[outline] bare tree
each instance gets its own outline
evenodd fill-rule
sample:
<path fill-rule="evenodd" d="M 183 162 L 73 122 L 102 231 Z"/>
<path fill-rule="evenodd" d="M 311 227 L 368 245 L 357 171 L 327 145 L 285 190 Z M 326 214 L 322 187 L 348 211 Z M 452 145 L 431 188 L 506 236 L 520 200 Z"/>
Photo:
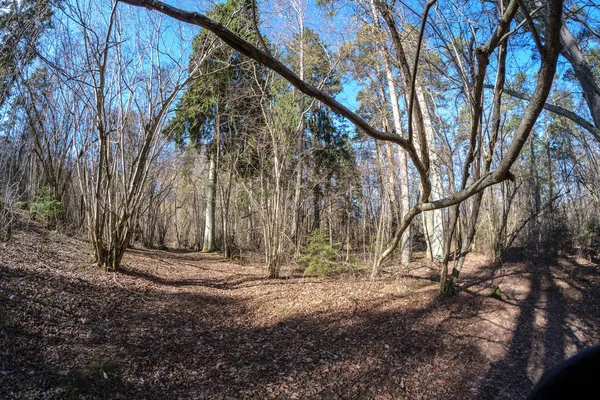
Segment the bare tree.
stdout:
<path fill-rule="evenodd" d="M 118 10 L 118 2 L 113 2 L 106 25 L 94 23 L 94 14 L 98 11 L 92 3 L 81 2 L 65 10 L 69 19 L 77 22 L 76 26 L 81 36 L 83 53 L 71 53 L 57 69 L 69 77 L 66 82 L 74 82 L 75 89 L 84 105 L 84 117 L 78 125 L 71 144 L 78 152 L 77 175 L 83 199 L 95 263 L 114 270 L 118 268 L 124 253 L 134 234 L 151 163 L 158 156 L 165 141 L 161 133 L 165 117 L 177 95 L 186 83 L 185 70 L 178 64 L 163 65 L 159 55 L 164 50 L 160 48 L 159 33 L 163 28 L 160 20 L 156 22 L 146 38 L 140 33 L 130 48 L 125 48 L 126 44 L 122 39 L 125 24 Z M 153 65 L 151 60 L 157 60 L 159 65 Z M 87 117 L 93 124 L 84 121 Z"/>
<path fill-rule="evenodd" d="M 304 93 L 322 102 L 346 118 L 374 139 L 392 142 L 400 146 L 408 154 L 420 177 L 421 192 L 419 201 L 405 214 L 394 238 L 377 260 L 377 265 L 381 265 L 397 247 L 404 232 L 416 216 L 423 212 L 445 208 L 459 203 L 492 185 L 514 177 L 509 170 L 518 157 L 543 107 L 552 85 L 558 56 L 560 51 L 560 30 L 563 4 L 561 0 L 548 1 L 544 10 L 545 26 L 545 43 L 540 42 L 538 48 L 541 59 L 536 88 L 533 93 L 532 100 L 526 108 L 520 123 L 514 134 L 513 140 L 495 169 L 466 185 L 460 190 L 445 198 L 431 199 L 432 180 L 425 124 L 416 94 L 416 88 L 420 49 L 429 12 L 436 0 L 431 1 L 425 6 L 412 68 L 409 63 L 390 7 L 382 2 L 376 4 L 389 30 L 408 91 L 408 130 L 406 138 L 395 132 L 384 132 L 376 129 L 359 116 L 322 91 L 308 84 L 277 59 L 235 35 L 223 26 L 199 13 L 185 11 L 156 0 L 124 0 L 123 2 L 136 6 L 143 6 L 185 22 L 201 26 L 211 31 L 236 50 L 275 71 Z M 471 137 L 475 136 L 478 131 L 484 96 L 484 84 L 491 55 L 512 33 L 510 27 L 519 7 L 519 2 L 515 0 L 509 2 L 489 38 L 475 50 L 477 60 L 475 80 L 472 91 L 474 111 L 471 121 Z M 466 157 L 471 160 L 476 149 L 472 145 Z"/>

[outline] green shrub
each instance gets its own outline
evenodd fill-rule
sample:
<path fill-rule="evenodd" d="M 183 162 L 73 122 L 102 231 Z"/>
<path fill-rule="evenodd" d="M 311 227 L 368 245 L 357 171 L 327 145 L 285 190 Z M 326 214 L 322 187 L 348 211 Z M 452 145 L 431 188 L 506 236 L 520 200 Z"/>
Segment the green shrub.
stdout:
<path fill-rule="evenodd" d="M 502 292 L 499 285 L 494 284 L 492 287 L 492 291 L 490 295 L 490 297 L 491 297 L 498 300 L 502 300 Z"/>
<path fill-rule="evenodd" d="M 52 192 L 51 188 L 47 186 L 39 188 L 38 194 L 35 201 L 31 203 L 30 208 L 32 217 L 41 219 L 46 222 L 47 226 L 52 227 L 56 226 L 59 217 L 62 211 L 62 204 L 56 198 Z"/>
<path fill-rule="evenodd" d="M 340 264 L 337 260 L 337 255 L 335 250 L 330 246 L 328 237 L 319 228 L 309 234 L 307 246 L 302 250 L 299 262 L 305 275 L 311 275 L 321 277 L 335 273 L 340 272 Z"/>

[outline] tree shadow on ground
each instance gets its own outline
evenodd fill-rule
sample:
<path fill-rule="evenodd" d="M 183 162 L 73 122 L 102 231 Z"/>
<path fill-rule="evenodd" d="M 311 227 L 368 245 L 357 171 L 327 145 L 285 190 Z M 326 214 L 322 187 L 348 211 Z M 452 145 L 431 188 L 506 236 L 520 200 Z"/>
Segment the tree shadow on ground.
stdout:
<path fill-rule="evenodd" d="M 512 337 L 509 343 L 504 358 L 491 364 L 477 395 L 477 400 L 498 399 L 516 399 L 525 398 L 542 374 L 572 355 L 594 344 L 582 341 L 577 327 L 571 324 L 575 321 L 591 324 L 598 327 L 598 298 L 589 298 L 590 294 L 599 292 L 597 285 L 589 285 L 580 279 L 576 282 L 565 274 L 565 265 L 553 254 L 534 254 L 528 257 L 522 270 L 527 282 L 527 289 L 520 297 L 517 293 L 514 299 L 504 301 L 509 304 L 518 306 L 518 318 L 512 330 Z M 600 270 L 594 266 L 580 273 L 592 274 L 597 283 Z M 514 256 L 508 259 L 514 261 Z"/>
<path fill-rule="evenodd" d="M 325 285 L 327 282 L 318 278 L 300 276 L 282 279 L 270 279 L 265 276 L 248 273 L 242 273 L 231 271 L 226 273 L 222 270 L 217 270 L 203 267 L 191 266 L 194 268 L 199 268 L 208 271 L 218 272 L 223 274 L 223 278 L 212 278 L 208 279 L 192 278 L 176 279 L 166 278 L 138 268 L 134 268 L 124 265 L 119 270 L 119 274 L 148 281 L 157 285 L 173 287 L 200 286 L 223 290 L 233 290 L 242 287 L 248 288 L 258 286 L 271 286 L 300 285 L 308 283 Z"/>
<path fill-rule="evenodd" d="M 237 276 L 241 276 L 241 278 L 230 279 L 229 277 L 221 279 L 199 279 L 195 278 L 175 279 L 164 278 L 160 276 L 144 271 L 123 266 L 119 271 L 120 274 L 149 281 L 158 285 L 175 287 L 192 286 L 201 286 L 219 289 L 232 289 L 245 284 L 255 282 L 260 282 L 265 280 L 266 278 L 250 274 L 234 274 Z"/>
<path fill-rule="evenodd" d="M 598 302 L 597 292 L 588 293 L 590 282 L 594 281 L 593 270 L 567 274 L 559 263 L 538 260 L 520 268 L 529 283 L 526 290 L 512 297 L 509 305 L 466 290 L 451 298 L 435 298 L 436 285 L 432 283 L 430 293 L 417 292 L 357 305 L 351 310 L 301 311 L 290 306 L 289 312 L 279 315 L 276 321 L 262 318 L 264 311 L 242 296 L 232 296 L 229 292 L 252 277 L 233 278 L 231 287 L 203 279 L 166 279 L 137 268 L 122 275 L 133 282 L 149 281 L 156 285 L 139 292 L 135 286 L 114 285 L 108 279 L 88 280 L 46 269 L 0 267 L 0 337 L 0 396 L 41 398 L 43 393 L 60 398 L 83 396 L 89 398 L 275 398 L 332 399 L 381 398 L 480 399 L 524 397 L 533 384 L 531 363 L 539 362 L 533 369 L 546 369 L 565 358 L 572 313 L 593 327 L 597 322 L 597 312 L 590 314 L 590 308 Z M 481 351 L 486 343 L 502 346 L 506 343 L 469 328 L 472 324 L 487 324 L 484 318 L 498 311 L 498 305 L 514 307 L 516 303 L 520 309 L 504 358 L 490 365 L 488 355 Z M 572 280 L 581 296 L 574 308 L 567 302 L 555 278 L 560 274 L 565 281 Z M 538 321 L 541 309 L 549 321 Z M 583 339 L 577 346 L 586 346 Z"/>
<path fill-rule="evenodd" d="M 0 276 L 6 284 L 0 294 L 0 306 L 5 310 L 1 322 L 0 394 L 39 397 L 44 393 L 59 397 L 84 396 L 95 398 L 255 398 L 275 397 L 284 398 L 368 398 L 383 395 L 404 398 L 426 391 L 448 398 L 455 389 L 453 384 L 439 384 L 439 376 L 432 372 L 447 360 L 457 359 L 459 351 L 484 361 L 471 346 L 464 344 L 450 351 L 443 344 L 444 333 L 421 321 L 442 303 L 431 303 L 427 307 L 397 312 L 360 308 L 353 313 L 338 312 L 282 316 L 279 322 L 266 324 L 254 323 L 255 314 L 248 314 L 245 304 L 228 297 L 185 292 L 177 293 L 146 292 L 141 295 L 122 288 L 98 285 L 76 279 L 70 280 L 48 271 L 22 270 L 2 267 Z M 456 377 L 461 381 L 468 377 Z"/>

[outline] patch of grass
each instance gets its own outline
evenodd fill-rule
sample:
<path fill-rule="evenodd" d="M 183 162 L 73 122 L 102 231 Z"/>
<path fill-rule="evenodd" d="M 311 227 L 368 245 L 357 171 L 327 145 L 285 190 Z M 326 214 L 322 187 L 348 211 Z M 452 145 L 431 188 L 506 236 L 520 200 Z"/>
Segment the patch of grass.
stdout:
<path fill-rule="evenodd" d="M 492 287 L 492 291 L 490 295 L 490 297 L 491 297 L 498 300 L 502 300 L 502 292 L 499 286 L 500 285 L 493 285 Z"/>

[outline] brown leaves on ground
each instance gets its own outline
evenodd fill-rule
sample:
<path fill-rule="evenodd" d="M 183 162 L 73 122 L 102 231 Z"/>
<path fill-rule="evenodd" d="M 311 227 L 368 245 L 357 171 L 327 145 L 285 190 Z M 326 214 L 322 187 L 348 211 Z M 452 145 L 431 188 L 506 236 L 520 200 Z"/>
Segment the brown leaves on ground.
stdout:
<path fill-rule="evenodd" d="M 487 264 L 482 257 L 471 256 L 459 295 L 444 299 L 437 298 L 438 284 L 420 269 L 388 275 L 374 282 L 362 277 L 319 279 L 297 277 L 280 280 L 264 280 L 264 270 L 257 265 L 243 266 L 221 259 L 218 255 L 134 249 L 127 252 L 122 273 L 107 273 L 90 266 L 85 242 L 32 229 L 17 234 L 10 243 L 0 243 L 0 398 L 108 398 L 257 399 L 523 399 L 544 370 L 582 349 L 599 342 L 599 267 L 566 257 L 552 259 L 520 254 L 501 266 Z M 492 284 L 500 285 L 502 300 L 490 298 Z"/>

